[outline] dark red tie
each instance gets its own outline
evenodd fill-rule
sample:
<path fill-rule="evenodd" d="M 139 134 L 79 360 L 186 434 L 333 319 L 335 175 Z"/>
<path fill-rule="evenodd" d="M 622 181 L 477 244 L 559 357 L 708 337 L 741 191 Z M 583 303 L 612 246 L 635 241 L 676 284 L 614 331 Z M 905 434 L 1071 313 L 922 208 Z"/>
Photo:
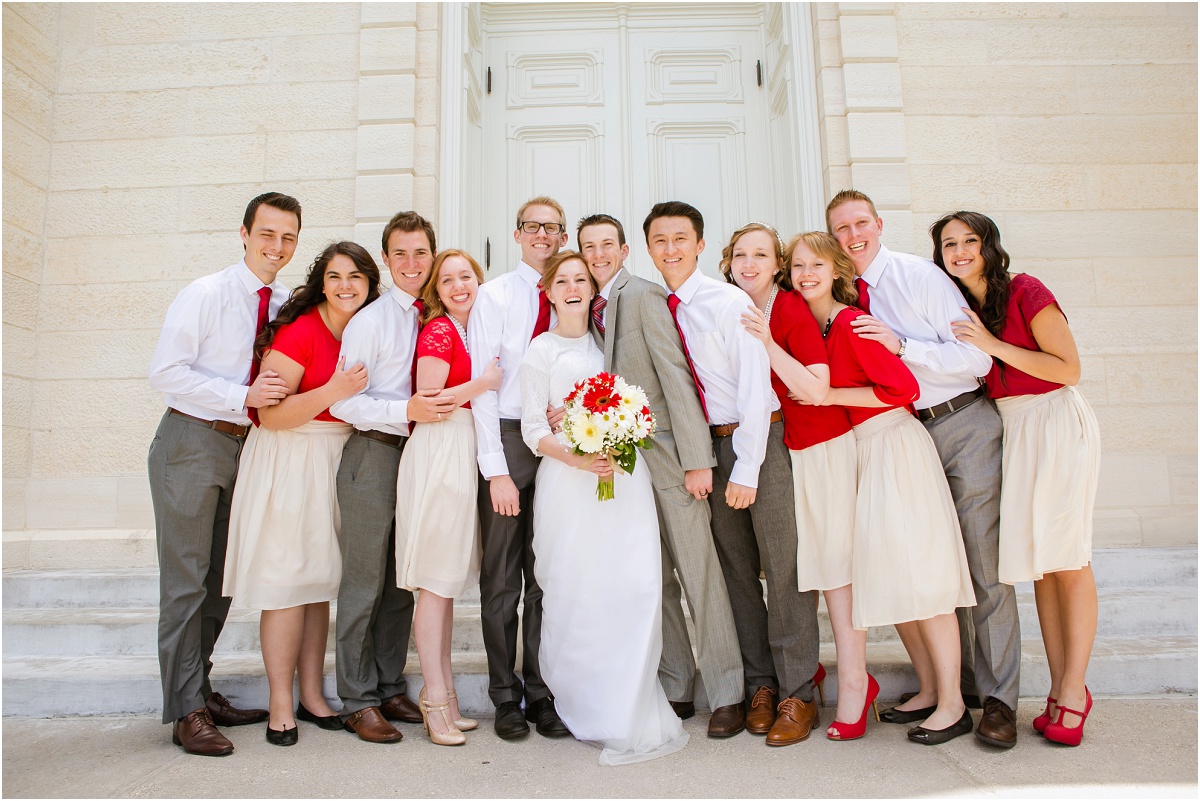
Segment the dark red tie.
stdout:
<path fill-rule="evenodd" d="M 414 341 L 414 352 L 411 364 L 410 376 L 411 380 L 410 390 L 411 388 L 410 396 L 415 396 L 417 392 L 416 382 L 417 364 L 418 357 Z M 414 300 L 413 307 L 417 310 L 418 333 L 422 327 L 421 319 L 425 308 L 424 300 L 420 299 Z M 409 434 L 411 435 L 415 427 L 415 423 L 410 421 L 409 426 Z"/>
<path fill-rule="evenodd" d="M 545 293 L 539 289 L 538 294 L 539 305 L 538 309 L 538 313 L 532 335 L 531 340 L 548 331 L 550 326 L 550 315 L 551 305 L 549 300 Z"/>
<path fill-rule="evenodd" d="M 591 315 L 593 323 L 602 335 L 605 333 L 604 318 L 604 310 L 607 304 L 607 300 L 603 296 L 597 295 L 594 299 Z"/>
<path fill-rule="evenodd" d="M 862 277 L 855 278 L 855 283 L 858 294 L 857 306 L 866 313 L 870 315 L 870 300 L 869 287 L 867 283 Z"/>
<path fill-rule="evenodd" d="M 677 314 L 677 308 L 681 302 L 680 298 L 672 292 L 668 297 L 668 306 L 680 337 L 683 350 L 697 390 L 706 421 L 709 419 L 705 400 L 704 387 L 702 382 L 695 370 L 684 334 L 679 325 Z"/>
<path fill-rule="evenodd" d="M 270 287 L 265 286 L 257 291 L 259 301 L 255 337 L 255 343 L 268 321 L 269 308 L 272 291 Z M 252 357 L 252 366 L 249 384 L 253 385 L 260 372 L 260 360 L 255 353 Z M 247 412 L 255 426 L 259 423 L 256 409 L 252 408 Z"/>

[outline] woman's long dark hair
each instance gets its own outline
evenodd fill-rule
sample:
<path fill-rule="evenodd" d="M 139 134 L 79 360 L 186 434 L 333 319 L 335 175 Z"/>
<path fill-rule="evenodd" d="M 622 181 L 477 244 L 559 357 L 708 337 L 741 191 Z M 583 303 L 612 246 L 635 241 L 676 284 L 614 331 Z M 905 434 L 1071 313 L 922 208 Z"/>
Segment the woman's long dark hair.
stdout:
<path fill-rule="evenodd" d="M 992 219 L 978 212 L 958 211 L 941 218 L 931 226 L 930 233 L 933 243 L 933 261 L 954 281 L 966 299 L 973 299 L 968 289 L 946 269 L 942 252 L 941 236 L 944 228 L 953 220 L 957 220 L 965 225 L 980 238 L 980 252 L 984 263 L 983 276 L 987 286 L 984 301 L 979 311 L 980 320 L 994 336 L 999 337 L 1004 324 L 1010 291 L 1011 277 L 1008 272 L 1010 261 L 1009 255 L 1002 247 L 998 228 Z"/>
<path fill-rule="evenodd" d="M 368 291 L 363 307 L 379 297 L 380 272 L 372 257 L 363 247 L 352 241 L 339 241 L 329 245 L 318 255 L 309 269 L 304 284 L 294 289 L 274 320 L 266 324 L 255 340 L 254 347 L 254 357 L 260 360 L 270 347 L 278 330 L 283 326 L 293 322 L 325 299 L 323 288 L 325 273 L 331 260 L 338 255 L 344 255 L 353 261 L 357 270 L 368 278 Z"/>

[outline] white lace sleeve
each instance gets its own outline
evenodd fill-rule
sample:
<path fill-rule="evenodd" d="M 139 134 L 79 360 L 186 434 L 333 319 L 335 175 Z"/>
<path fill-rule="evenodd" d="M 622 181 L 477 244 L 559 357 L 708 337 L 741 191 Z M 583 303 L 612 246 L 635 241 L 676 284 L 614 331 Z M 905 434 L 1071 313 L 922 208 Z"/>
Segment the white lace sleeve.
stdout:
<path fill-rule="evenodd" d="M 519 381 L 522 403 L 522 415 L 521 424 L 523 440 L 534 453 L 538 455 L 538 444 L 542 438 L 552 433 L 547 420 L 546 411 L 550 396 L 550 380 L 548 368 L 552 355 L 546 347 L 547 342 L 539 338 L 532 343 L 526 353 L 519 368 Z"/>

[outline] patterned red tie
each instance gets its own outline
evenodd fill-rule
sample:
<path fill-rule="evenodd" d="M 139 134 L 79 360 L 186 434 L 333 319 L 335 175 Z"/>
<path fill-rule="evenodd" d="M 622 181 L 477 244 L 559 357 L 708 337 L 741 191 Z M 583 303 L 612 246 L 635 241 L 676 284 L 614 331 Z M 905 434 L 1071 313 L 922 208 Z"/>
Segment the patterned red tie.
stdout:
<path fill-rule="evenodd" d="M 695 384 L 706 420 L 709 420 L 705 399 L 705 392 L 703 384 L 694 367 L 685 337 L 678 321 L 677 308 L 681 302 L 680 298 L 672 292 L 668 297 L 668 306 L 680 337 L 684 353 Z"/>
<path fill-rule="evenodd" d="M 862 277 L 855 278 L 855 283 L 858 294 L 857 306 L 866 313 L 870 315 L 870 300 L 869 287 L 867 283 Z"/>
<path fill-rule="evenodd" d="M 598 295 L 594 298 L 591 315 L 593 323 L 602 335 L 605 333 L 604 318 L 604 310 L 607 304 L 607 300 L 602 296 Z"/>
<path fill-rule="evenodd" d="M 259 301 L 255 337 L 255 343 L 268 321 L 270 303 L 272 291 L 270 287 L 264 286 L 257 291 Z M 252 359 L 252 366 L 250 374 L 250 386 L 254 383 L 259 374 L 261 365 L 260 360 L 255 353 Z M 251 407 L 248 411 L 248 415 L 255 426 L 259 425 L 257 410 Z"/>
<path fill-rule="evenodd" d="M 548 331 L 550 326 L 550 317 L 551 305 L 549 300 L 545 293 L 539 289 L 538 292 L 538 300 L 539 302 L 538 313 L 531 338 L 531 341 L 538 336 Z"/>
<path fill-rule="evenodd" d="M 410 377 L 411 381 L 410 388 L 411 396 L 415 396 L 417 392 L 416 380 L 417 364 L 418 359 L 414 341 L 414 349 L 410 372 Z M 425 307 L 423 299 L 416 299 L 413 304 L 413 308 L 416 309 L 417 314 L 418 334 L 423 326 L 421 321 Z M 415 423 L 410 421 L 408 428 L 410 437 L 415 427 Z"/>

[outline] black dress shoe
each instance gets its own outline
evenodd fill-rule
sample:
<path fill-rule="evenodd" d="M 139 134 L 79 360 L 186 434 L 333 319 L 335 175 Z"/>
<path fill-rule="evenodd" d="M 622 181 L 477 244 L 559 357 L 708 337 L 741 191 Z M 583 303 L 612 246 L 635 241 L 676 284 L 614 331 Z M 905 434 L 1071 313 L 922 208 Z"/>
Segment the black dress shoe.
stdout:
<path fill-rule="evenodd" d="M 290 746 L 295 745 L 298 741 L 298 727 L 295 726 L 289 729 L 279 730 L 272 729 L 268 723 L 266 730 L 266 740 L 273 745 L 282 746 Z"/>
<path fill-rule="evenodd" d="M 912 741 L 927 745 L 937 745 L 942 744 L 962 735 L 970 733 L 973 728 L 973 721 L 969 710 L 964 710 L 963 716 L 955 723 L 945 729 L 933 730 L 918 726 L 909 730 L 907 736 Z"/>
<path fill-rule="evenodd" d="M 689 701 L 668 701 L 676 715 L 682 720 L 686 720 L 694 717 L 696 709 L 693 702 Z"/>
<path fill-rule="evenodd" d="M 967 708 L 978 710 L 983 708 L 979 696 L 972 694 L 964 694 L 962 697 Z M 918 694 L 915 692 L 904 692 L 899 699 L 899 704 L 903 704 L 910 700 Z"/>
<path fill-rule="evenodd" d="M 528 735 L 530 729 L 524 718 L 519 704 L 515 702 L 504 702 L 497 707 L 494 726 L 496 734 L 502 739 L 508 740 L 520 738 Z"/>
<path fill-rule="evenodd" d="M 320 728 L 326 730 L 341 730 L 343 727 L 343 723 L 339 715 L 323 716 L 318 716 L 308 710 L 302 703 L 298 703 L 295 717 L 298 720 L 314 723 Z"/>
<path fill-rule="evenodd" d="M 552 698 L 548 697 L 528 703 L 525 712 L 525 719 L 536 724 L 536 729 L 539 734 L 546 737 L 570 737 L 571 733 L 556 712 Z"/>
<path fill-rule="evenodd" d="M 900 710 L 896 708 L 887 709 L 879 713 L 879 721 L 900 724 L 905 724 L 925 720 L 936 711 L 936 705 L 929 707 L 912 710 Z"/>

